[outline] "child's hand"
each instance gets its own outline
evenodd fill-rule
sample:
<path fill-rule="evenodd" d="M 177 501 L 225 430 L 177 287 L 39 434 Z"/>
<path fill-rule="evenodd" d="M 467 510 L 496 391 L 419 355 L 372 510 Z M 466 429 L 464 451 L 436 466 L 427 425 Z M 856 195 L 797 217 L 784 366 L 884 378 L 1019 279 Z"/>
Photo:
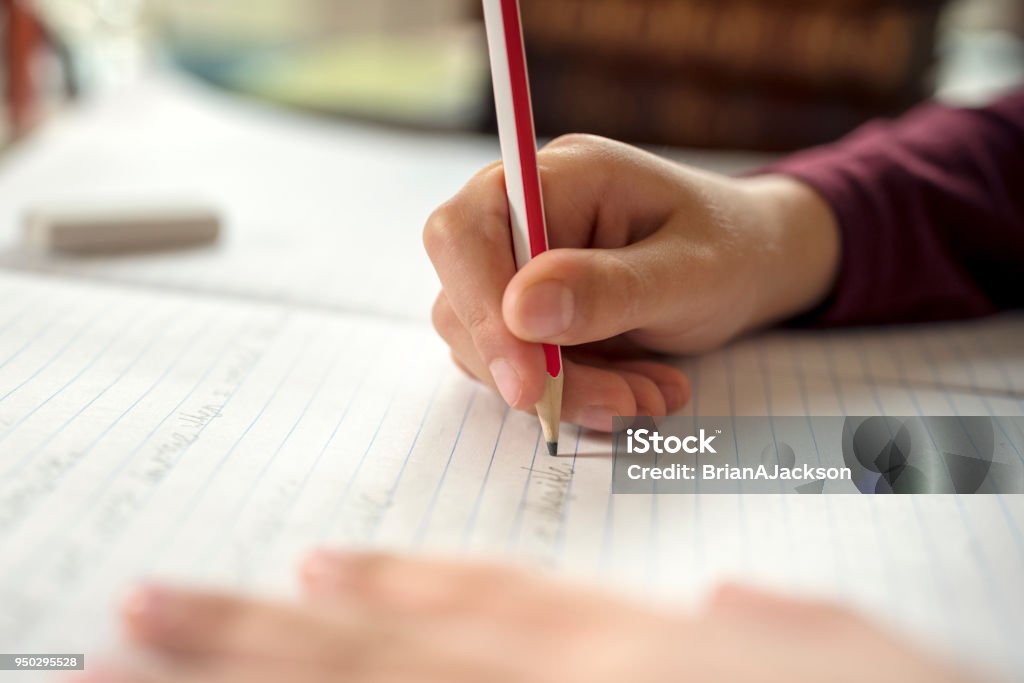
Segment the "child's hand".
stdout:
<path fill-rule="evenodd" d="M 592 428 L 609 431 L 612 415 L 661 415 L 678 409 L 690 398 L 687 378 L 670 366 L 648 360 L 622 360 L 623 349 L 687 354 L 712 348 L 745 331 L 803 312 L 827 296 L 838 262 L 838 233 L 829 208 L 815 192 L 797 181 L 779 176 L 736 179 L 686 168 L 621 143 L 589 136 L 564 136 L 538 153 L 551 250 L 515 273 L 501 165 L 496 163 L 480 171 L 459 193 L 430 216 L 423 239 L 444 288 L 434 307 L 433 320 L 460 367 L 498 390 L 511 406 L 529 411 L 543 393 L 544 361 L 538 342 L 562 344 L 566 349 L 563 419 Z"/>
<path fill-rule="evenodd" d="M 671 683 L 685 680 L 736 683 L 858 682 L 945 683 L 965 680 L 943 662 L 932 659 L 852 613 L 829 604 L 783 598 L 741 588 L 721 589 L 704 613 L 694 617 L 658 612 L 575 586 L 505 567 L 377 555 L 319 554 L 304 574 L 307 599 L 298 603 L 271 603 L 229 596 L 152 587 L 135 594 L 126 604 L 125 620 L 129 637 L 137 644 L 166 657 L 163 671 L 140 672 L 134 669 L 99 665 L 84 680 L 90 683 L 367 683 L 447 683 Z"/>

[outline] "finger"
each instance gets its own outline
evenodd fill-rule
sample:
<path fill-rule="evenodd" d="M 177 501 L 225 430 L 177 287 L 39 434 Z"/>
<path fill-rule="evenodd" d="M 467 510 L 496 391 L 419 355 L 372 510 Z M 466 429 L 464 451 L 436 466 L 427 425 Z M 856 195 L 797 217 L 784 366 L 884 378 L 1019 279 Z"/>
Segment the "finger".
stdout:
<path fill-rule="evenodd" d="M 654 382 L 660 392 L 665 405 L 666 414 L 680 409 L 688 403 L 692 394 L 691 384 L 685 374 L 676 368 L 664 363 L 649 361 L 618 361 L 610 364 L 611 369 L 624 370 L 642 375 Z"/>
<path fill-rule="evenodd" d="M 304 591 L 312 597 L 346 599 L 384 609 L 414 612 L 448 612 L 467 608 L 487 610 L 534 581 L 532 575 L 519 569 L 498 565 L 457 562 L 431 558 L 405 558 L 383 553 L 352 553 L 327 550 L 319 550 L 310 554 L 300 566 L 300 575 Z"/>
<path fill-rule="evenodd" d="M 832 602 L 821 600 L 790 596 L 760 588 L 731 583 L 726 583 L 717 588 L 708 605 L 708 613 L 737 615 L 755 621 L 772 622 L 778 624 L 799 624 L 820 626 L 825 623 L 846 621 L 852 619 L 854 614 Z"/>
<path fill-rule="evenodd" d="M 507 201 L 500 169 L 492 169 L 476 176 L 452 199 L 435 211 L 428 221 L 423 234 L 424 245 L 442 283 L 445 298 L 458 319 L 469 332 L 479 355 L 503 398 L 513 407 L 522 408 L 533 405 L 541 396 L 544 384 L 544 358 L 542 348 L 516 338 L 506 327 L 501 314 L 501 303 L 505 288 L 516 271 L 509 234 Z"/>
<path fill-rule="evenodd" d="M 666 414 L 676 411 L 684 406 L 689 402 L 692 392 L 689 380 L 682 371 L 666 363 L 643 360 L 615 360 L 620 355 L 613 350 L 598 349 L 598 344 L 590 344 L 582 347 L 573 347 L 565 351 L 573 360 L 583 365 L 589 365 L 625 373 L 627 372 L 641 375 L 655 382 L 665 406 Z M 640 401 L 638 396 L 638 402 L 648 406 L 650 402 Z M 640 413 L 654 415 L 658 413 Z"/>
<path fill-rule="evenodd" d="M 677 411 L 688 403 L 692 394 L 691 386 L 685 374 L 670 365 L 647 361 L 624 361 L 607 363 L 589 355 L 579 361 L 571 349 L 566 356 L 566 362 L 576 362 L 582 367 L 600 367 L 621 373 L 633 391 L 639 415 L 657 416 Z M 454 346 L 450 356 L 456 367 L 468 377 L 486 384 L 494 391 L 494 384 L 482 369 L 482 365 L 467 334 L 452 336 L 450 342 Z M 640 395 L 647 387 L 640 384 L 635 378 L 630 380 L 628 376 L 636 374 L 653 381 L 661 395 L 660 402 L 665 405 L 662 411 L 657 400 L 641 400 Z M 568 387 L 563 394 L 563 404 L 567 395 L 571 403 L 575 387 Z M 597 399 L 583 396 L 579 402 L 593 405 Z M 465 362 L 459 354 L 467 356 Z M 572 421 L 566 416 L 565 421 Z"/>
<path fill-rule="evenodd" d="M 656 416 L 666 415 L 666 402 L 656 383 L 645 375 L 619 368 L 613 369 L 625 380 L 633 394 L 635 407 L 635 415 Z"/>
<path fill-rule="evenodd" d="M 343 663 L 372 629 L 372 624 L 363 621 L 357 629 L 338 612 L 329 619 L 321 613 L 307 608 L 279 605 L 212 593 L 190 591 L 157 586 L 143 586 L 130 592 L 122 607 L 122 616 L 128 636 L 133 640 L 149 647 L 172 653 L 196 655 L 223 655 L 329 663 Z"/>
<path fill-rule="evenodd" d="M 680 194 L 686 186 L 676 177 L 685 171 L 681 166 L 627 144 L 593 135 L 571 134 L 556 138 L 538 152 L 538 164 L 544 197 L 550 248 L 617 248 L 640 240 L 654 232 L 667 221 L 680 202 Z"/>
<path fill-rule="evenodd" d="M 571 585 L 554 581 L 541 573 L 508 566 L 424 558 L 405 558 L 375 553 L 353 553 L 319 550 L 309 556 L 300 570 L 306 595 L 319 602 L 354 602 L 369 613 L 380 613 L 382 618 L 397 618 L 409 624 L 417 633 L 439 635 L 445 631 L 460 634 L 459 641 L 466 645 L 469 636 L 486 636 L 490 641 L 480 652 L 500 642 L 506 650 L 514 640 L 540 639 L 546 645 L 550 637 L 578 631 L 580 623 L 592 623 L 612 612 L 627 620 L 637 612 L 628 605 L 584 585 Z"/>
<path fill-rule="evenodd" d="M 309 597 L 319 601 L 331 600 L 356 603 L 369 612 L 380 611 L 386 616 L 395 613 L 417 619 L 416 624 L 478 624 L 477 630 L 483 627 L 500 629 L 507 636 L 516 635 L 516 631 L 536 629 L 541 621 L 546 629 L 565 618 L 565 627 L 570 629 L 584 612 L 595 611 L 608 602 L 605 597 L 592 591 L 556 583 L 539 573 L 505 565 L 426 558 L 406 558 L 380 553 L 350 553 L 320 549 L 307 557 L 300 570 L 304 590 Z"/>
<path fill-rule="evenodd" d="M 438 313 L 439 307 L 435 305 L 435 326 L 443 340 L 449 344 L 451 358 L 456 367 L 469 378 L 482 383 L 494 391 L 498 391 L 494 381 L 480 358 L 469 334 L 460 324 L 448 307 L 446 315 L 454 322 L 449 323 L 440 323 L 440 318 Z M 527 412 L 535 412 L 532 407 L 521 409 Z"/>
<path fill-rule="evenodd" d="M 619 141 L 588 134 L 568 134 L 554 139 L 538 151 L 537 162 L 543 191 L 549 245 L 551 249 L 588 247 L 615 248 L 643 239 L 667 221 L 679 205 L 680 194 L 687 186 L 676 177 L 694 172 L 668 160 Z M 504 179 L 501 161 L 496 161 L 477 172 L 462 191 L 485 187 L 496 178 L 500 178 L 502 192 L 492 196 L 494 202 L 489 208 L 507 213 L 507 198 L 504 192 Z M 638 189 L 642 189 L 643 201 L 637 201 Z M 624 184 L 623 177 L 633 181 Z"/>
<path fill-rule="evenodd" d="M 635 415 L 636 406 L 634 388 L 621 372 L 577 363 L 569 357 L 563 357 L 563 369 L 565 380 L 562 401 L 562 420 L 571 423 L 606 432 L 611 430 L 612 418 L 617 415 Z M 450 330 L 446 338 L 458 363 L 466 369 L 467 373 L 493 388 L 493 383 L 483 370 L 483 365 L 476 354 L 472 340 L 466 330 Z"/>
<path fill-rule="evenodd" d="M 695 319 L 700 306 L 697 283 L 703 278 L 699 257 L 686 262 L 685 246 L 675 232 L 658 232 L 637 243 L 618 249 L 566 249 L 544 252 L 518 272 L 509 284 L 503 299 L 502 308 L 505 323 L 516 336 L 527 341 L 574 345 L 606 339 L 631 331 L 657 327 L 670 318 L 676 326 L 689 315 Z M 695 292 L 694 298 L 680 296 L 689 289 Z"/>
<path fill-rule="evenodd" d="M 598 431 L 607 432 L 612 431 L 612 419 L 617 416 L 630 416 L 637 415 L 637 398 L 634 392 L 634 387 L 622 372 L 578 363 L 568 358 L 563 363 L 566 390 L 563 395 L 562 416 L 564 421 Z"/>
<path fill-rule="evenodd" d="M 472 377 L 498 391 L 494 379 L 480 355 L 471 335 L 460 320 L 442 292 L 436 300 L 432 310 L 432 320 L 434 328 L 443 341 L 450 347 L 451 354 L 458 367 Z"/>
<path fill-rule="evenodd" d="M 628 416 L 640 414 L 658 416 L 666 414 L 668 400 L 659 387 L 657 381 L 665 383 L 667 395 L 672 396 L 689 391 L 684 378 L 680 381 L 675 371 L 654 363 L 623 363 L 597 366 L 576 361 L 570 353 L 563 358 L 563 369 L 565 380 L 562 404 L 562 420 L 600 431 L 611 431 L 613 416 Z M 476 352 L 472 339 L 467 331 L 458 324 L 443 326 L 442 336 L 451 348 L 453 356 L 468 373 L 493 387 Z M 643 411 L 638 413 L 638 401 Z"/>

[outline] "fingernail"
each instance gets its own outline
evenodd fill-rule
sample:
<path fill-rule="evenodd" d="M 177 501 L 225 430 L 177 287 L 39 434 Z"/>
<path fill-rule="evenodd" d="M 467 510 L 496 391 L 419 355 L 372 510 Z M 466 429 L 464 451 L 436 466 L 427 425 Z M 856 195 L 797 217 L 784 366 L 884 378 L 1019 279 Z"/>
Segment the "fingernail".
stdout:
<path fill-rule="evenodd" d="M 554 337 L 567 331 L 573 322 L 574 312 L 574 293 L 560 281 L 550 280 L 530 286 L 520 296 L 518 305 L 521 322 L 529 334 L 540 339 Z"/>
<path fill-rule="evenodd" d="M 498 358 L 490 364 L 489 369 L 499 391 L 504 400 L 511 406 L 515 406 L 519 401 L 522 391 L 522 381 L 518 373 L 509 361 L 503 358 Z"/>
<path fill-rule="evenodd" d="M 612 420 L 617 414 L 617 412 L 605 406 L 589 406 L 582 411 L 579 418 L 580 424 L 591 429 L 603 431 L 611 431 L 612 425 Z"/>
<path fill-rule="evenodd" d="M 670 413 L 682 407 L 684 402 L 682 389 L 678 385 L 670 384 L 659 384 L 658 387 L 665 401 L 667 411 Z"/>

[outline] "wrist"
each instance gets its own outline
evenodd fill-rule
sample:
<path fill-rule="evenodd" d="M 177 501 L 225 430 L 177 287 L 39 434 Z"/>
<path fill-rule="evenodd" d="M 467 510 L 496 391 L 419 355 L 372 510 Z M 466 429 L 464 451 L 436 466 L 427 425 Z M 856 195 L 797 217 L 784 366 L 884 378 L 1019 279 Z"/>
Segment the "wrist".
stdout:
<path fill-rule="evenodd" d="M 838 273 L 840 254 L 839 227 L 831 208 L 822 196 L 810 186 L 791 177 L 780 175 L 766 175 L 744 179 L 742 183 L 755 209 L 753 215 L 757 216 L 756 239 L 760 239 L 763 248 L 758 250 L 756 301 L 755 311 L 749 327 L 755 328 L 791 318 L 811 310 L 824 301 L 832 290 Z"/>

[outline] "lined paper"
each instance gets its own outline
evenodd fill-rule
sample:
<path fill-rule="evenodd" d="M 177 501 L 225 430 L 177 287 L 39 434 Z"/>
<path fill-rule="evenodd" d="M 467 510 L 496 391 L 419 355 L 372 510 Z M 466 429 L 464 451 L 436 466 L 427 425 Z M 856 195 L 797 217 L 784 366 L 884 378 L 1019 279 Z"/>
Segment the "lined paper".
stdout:
<path fill-rule="evenodd" d="M 640 597 L 693 605 L 721 580 L 732 579 L 845 601 L 948 653 L 1020 674 L 1024 669 L 1017 641 L 1024 625 L 1024 505 L 1018 496 L 610 496 L 610 440 L 567 425 L 563 433 L 565 458 L 545 455 L 535 417 L 508 410 L 500 400 L 453 369 L 442 344 L 425 324 L 2 273 L 0 280 L 0 599 L 0 640 L 8 650 L 96 651 L 117 641 L 110 604 L 130 581 L 151 576 L 280 596 L 293 591 L 295 563 L 307 549 L 322 544 L 503 558 L 562 571 L 579 581 L 609 582 Z M 1021 415 L 1024 317 L 1014 316 L 963 325 L 829 334 L 775 333 L 680 363 L 695 385 L 690 415 L 922 414 Z M 810 421 L 806 433 L 785 435 L 794 446 L 815 446 Z"/>

